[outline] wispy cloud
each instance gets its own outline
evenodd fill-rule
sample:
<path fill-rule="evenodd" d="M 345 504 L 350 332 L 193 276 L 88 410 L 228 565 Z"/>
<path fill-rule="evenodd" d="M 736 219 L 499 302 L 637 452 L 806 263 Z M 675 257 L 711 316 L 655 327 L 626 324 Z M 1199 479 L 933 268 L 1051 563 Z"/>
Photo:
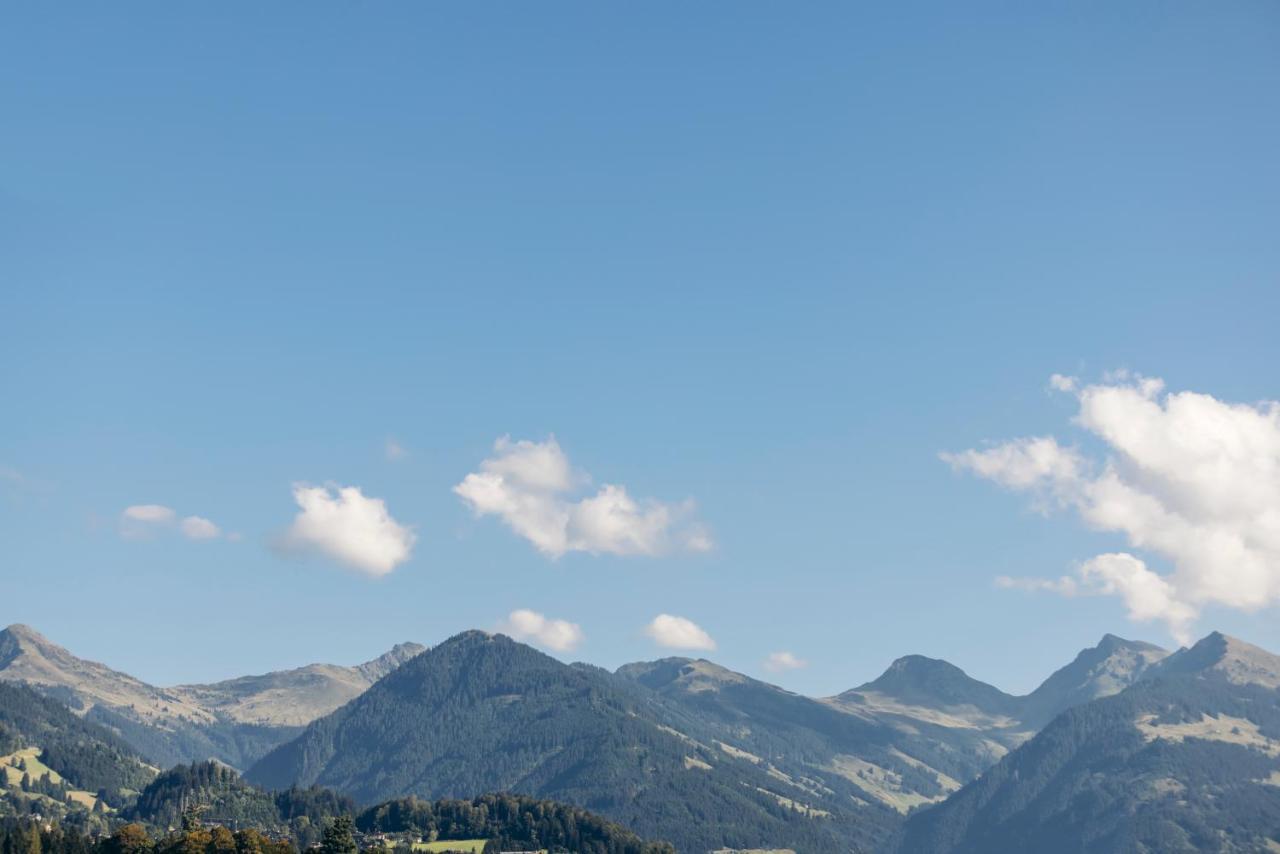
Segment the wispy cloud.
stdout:
<path fill-rule="evenodd" d="M 800 658 L 788 651 L 778 651 L 768 655 L 763 663 L 764 669 L 773 673 L 777 673 L 806 668 L 809 663 L 805 660 Z"/>
<path fill-rule="evenodd" d="M 401 460 L 408 456 L 408 450 L 397 439 L 388 437 L 384 443 L 384 453 L 387 460 L 393 462 Z"/>
<path fill-rule="evenodd" d="M 1052 389 L 1075 396 L 1080 408 L 1073 422 L 1102 442 L 1106 453 L 1096 457 L 1049 436 L 1016 439 L 984 448 L 941 454 L 956 470 L 969 472 L 1033 496 L 1042 511 L 1073 510 L 1089 527 L 1123 534 L 1132 548 L 1169 561 L 1173 571 L 1164 575 L 1150 568 L 1144 559 L 1128 553 L 1106 553 L 1081 563 L 1075 575 L 1052 579 L 996 579 L 1001 586 L 1054 592 L 1063 595 L 1118 595 L 1134 620 L 1163 620 L 1177 640 L 1185 641 L 1202 608 L 1211 604 L 1252 611 L 1280 601 L 1280 403 L 1233 404 L 1199 392 L 1166 393 L 1163 381 L 1119 371 L 1092 385 L 1059 374 L 1050 379 Z"/>
<path fill-rule="evenodd" d="M 174 510 L 166 506 L 155 504 L 145 504 L 143 505 L 133 505 L 126 507 L 122 514 L 125 519 L 150 524 L 169 524 L 175 519 L 176 514 Z"/>
<path fill-rule="evenodd" d="M 162 531 L 172 530 L 176 526 L 177 531 L 188 539 L 202 541 L 217 539 L 224 535 L 220 527 L 208 519 L 197 515 L 189 515 L 179 521 L 177 512 L 173 508 L 158 504 L 139 504 L 126 507 L 120 514 L 120 535 L 127 539 L 147 539 Z M 240 535 L 231 535 L 227 539 L 238 539 Z"/>
<path fill-rule="evenodd" d="M 478 516 L 494 515 L 545 554 L 556 558 L 568 552 L 606 553 L 620 555 L 658 555 L 676 551 L 706 551 L 714 547 L 709 533 L 694 517 L 695 506 L 691 500 L 673 504 L 650 499 L 636 500 L 622 485 L 604 484 L 592 495 L 573 497 L 591 482 L 589 476 L 574 470 L 554 437 L 543 442 L 515 441 L 503 436 L 495 442 L 493 455 L 485 460 L 453 490 Z"/>
<path fill-rule="evenodd" d="M 215 524 L 209 520 L 198 516 L 188 516 L 181 521 L 180 528 L 181 532 L 189 539 L 198 540 L 215 539 L 221 535 L 221 529 Z"/>

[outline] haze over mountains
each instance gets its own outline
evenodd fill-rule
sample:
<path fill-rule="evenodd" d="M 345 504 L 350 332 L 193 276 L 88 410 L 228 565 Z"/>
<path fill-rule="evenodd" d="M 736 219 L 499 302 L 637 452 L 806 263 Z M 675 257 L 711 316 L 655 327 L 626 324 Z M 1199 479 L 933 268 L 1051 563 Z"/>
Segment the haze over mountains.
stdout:
<path fill-rule="evenodd" d="M 407 643 L 358 668 L 320 665 L 206 685 L 159 688 L 75 656 L 23 626 L 0 631 L 0 680 L 27 682 L 109 729 L 158 766 L 213 757 L 246 770 L 246 780 L 274 790 L 317 784 L 369 804 L 405 796 L 472 797 L 490 791 L 508 791 L 577 804 L 688 851 L 734 848 L 790 848 L 799 852 L 889 848 L 897 851 L 1138 850 L 1134 845 L 1167 845 L 1149 850 L 1247 850 L 1280 832 L 1280 662 L 1266 651 L 1217 634 L 1172 655 L 1157 646 L 1107 635 L 1024 696 L 1009 695 L 944 661 L 911 655 L 895 660 L 880 677 L 830 698 L 807 698 L 702 659 L 670 658 L 624 665 L 614 673 L 588 664 L 568 665 L 506 637 L 472 630 L 429 649 Z M 1124 816 L 1147 816 L 1136 830 Z M 1237 847 L 1205 847 L 1210 837 Z"/>

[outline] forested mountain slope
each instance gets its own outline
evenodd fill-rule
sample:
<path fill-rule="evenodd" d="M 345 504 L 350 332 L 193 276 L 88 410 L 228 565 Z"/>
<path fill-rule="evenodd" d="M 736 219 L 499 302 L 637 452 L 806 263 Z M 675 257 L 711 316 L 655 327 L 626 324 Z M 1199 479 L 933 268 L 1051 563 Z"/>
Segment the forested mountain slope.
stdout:
<path fill-rule="evenodd" d="M 1039 734 L 943 804 L 912 815 L 892 848 L 905 854 L 975 854 L 995 851 L 1080 852 L 1267 851 L 1280 846 L 1280 658 L 1215 632 L 1191 648 L 1171 655 L 1123 692 L 1074 707 L 1051 721 Z"/>
<path fill-rule="evenodd" d="M 348 705 L 310 725 L 299 738 L 272 752 L 250 770 L 249 779 L 269 787 L 320 784 L 351 794 L 364 804 L 411 794 L 427 797 L 453 797 L 500 790 L 565 801 L 613 817 L 644 836 L 668 839 L 682 850 L 704 851 L 716 848 L 793 848 L 804 851 L 867 849 L 879 842 L 895 822 L 890 810 L 771 771 L 758 758 L 723 749 L 701 719 L 664 700 L 658 693 L 593 667 L 568 666 L 501 635 L 467 631 L 407 663 Z"/>

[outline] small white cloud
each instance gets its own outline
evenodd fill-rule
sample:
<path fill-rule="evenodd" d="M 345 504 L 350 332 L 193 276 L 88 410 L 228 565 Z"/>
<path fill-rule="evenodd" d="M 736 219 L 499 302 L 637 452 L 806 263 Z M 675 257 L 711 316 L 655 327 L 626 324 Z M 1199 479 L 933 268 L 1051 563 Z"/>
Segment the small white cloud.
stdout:
<path fill-rule="evenodd" d="M 165 524 L 170 523 L 175 519 L 176 515 L 174 510 L 166 506 L 153 504 L 127 506 L 121 515 L 125 518 L 132 521 L 153 524 Z"/>
<path fill-rule="evenodd" d="M 578 647 L 584 639 L 584 633 L 578 624 L 561 619 L 550 619 L 540 613 L 527 609 L 518 609 L 510 613 L 505 621 L 500 625 L 499 630 L 518 640 L 531 641 L 547 648 L 560 652 L 570 651 Z"/>
<path fill-rule="evenodd" d="M 687 618 L 660 613 L 645 629 L 645 633 L 661 646 L 674 649 L 710 651 L 716 649 L 716 643 L 706 631 Z"/>
<path fill-rule="evenodd" d="M 180 525 L 180 530 L 187 538 L 195 540 L 205 540 L 214 539 L 220 536 L 221 532 L 220 528 L 208 519 L 193 515 L 183 519 Z"/>
<path fill-rule="evenodd" d="M 1078 380 L 1074 377 L 1054 373 L 1050 378 L 1050 387 L 1057 391 L 1070 393 L 1074 393 L 1078 386 Z"/>
<path fill-rule="evenodd" d="M 1214 604 L 1251 612 L 1280 601 L 1280 403 L 1234 404 L 1195 392 L 1168 393 L 1162 380 L 1119 371 L 1106 375 L 1102 384 L 1084 385 L 1071 378 L 1055 376 L 1050 385 L 1077 398 L 1079 411 L 1073 422 L 1103 443 L 1107 453 L 1096 458 L 1060 444 L 1053 436 L 1017 439 L 984 449 L 942 455 L 955 469 L 972 472 L 1006 487 L 1032 494 L 1041 509 L 1071 509 L 1091 528 L 1123 534 L 1132 548 L 1169 561 L 1173 571 L 1164 575 L 1149 568 L 1144 559 L 1127 553 L 1103 554 L 1081 564 L 1076 577 L 1053 580 L 1004 579 L 1002 586 L 1053 591 L 1065 595 L 1111 594 L 1123 598 L 1133 620 L 1162 619 L 1176 638 L 1185 639 L 1202 607 Z"/>
<path fill-rule="evenodd" d="M 777 651 L 767 656 L 763 663 L 763 667 L 768 671 L 776 673 L 805 668 L 809 663 L 805 660 L 799 658 L 789 651 Z"/>
<path fill-rule="evenodd" d="M 281 545 L 288 550 L 317 552 L 370 576 L 378 577 L 388 574 L 409 558 L 416 536 L 411 529 L 397 522 L 389 513 L 384 500 L 365 496 L 359 487 L 341 487 L 332 492 L 330 488 L 296 484 L 293 489 L 294 499 L 301 509 L 282 539 Z"/>
<path fill-rule="evenodd" d="M 403 459 L 408 455 L 408 451 L 400 442 L 393 438 L 386 438 L 384 445 L 384 450 L 385 456 L 388 461 L 397 461 Z"/>
<path fill-rule="evenodd" d="M 479 471 L 469 474 L 453 490 L 478 516 L 493 515 L 502 519 L 512 530 L 549 556 L 557 557 L 571 551 L 623 555 L 657 555 L 675 551 L 706 551 L 714 547 L 709 533 L 693 518 L 695 507 L 691 500 L 673 504 L 650 499 L 637 500 L 622 485 L 604 484 L 592 495 L 576 498 L 571 496 L 591 481 L 585 474 L 574 471 L 554 436 L 545 442 L 515 441 L 503 436 L 494 443 L 494 455 L 481 463 Z"/>

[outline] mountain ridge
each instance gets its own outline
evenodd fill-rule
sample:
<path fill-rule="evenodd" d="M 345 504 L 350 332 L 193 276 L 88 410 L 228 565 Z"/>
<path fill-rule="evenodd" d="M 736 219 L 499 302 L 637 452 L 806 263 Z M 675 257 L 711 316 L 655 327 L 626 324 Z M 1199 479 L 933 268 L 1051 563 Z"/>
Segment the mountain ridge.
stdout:
<path fill-rule="evenodd" d="M 386 674 L 426 648 L 416 643 L 401 643 L 377 658 L 354 666 L 319 664 L 205 684 L 159 687 L 95 661 L 80 658 L 27 625 L 18 623 L 0 630 L 0 681 L 23 682 L 59 699 L 77 713 L 113 729 L 156 763 L 170 765 L 213 758 L 237 767 L 246 766 L 269 748 L 294 736 L 304 724 L 344 704 Z"/>

